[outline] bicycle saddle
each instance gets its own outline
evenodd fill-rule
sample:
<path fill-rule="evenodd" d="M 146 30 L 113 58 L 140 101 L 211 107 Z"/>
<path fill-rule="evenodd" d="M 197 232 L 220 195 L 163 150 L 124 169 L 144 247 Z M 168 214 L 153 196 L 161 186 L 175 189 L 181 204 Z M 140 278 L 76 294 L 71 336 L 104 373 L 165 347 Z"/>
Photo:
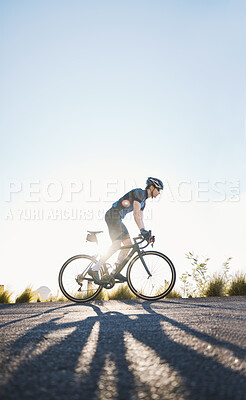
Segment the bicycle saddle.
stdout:
<path fill-rule="evenodd" d="M 88 231 L 90 230 L 86 231 L 90 234 L 96 234 L 103 233 L 103 231 Z"/>

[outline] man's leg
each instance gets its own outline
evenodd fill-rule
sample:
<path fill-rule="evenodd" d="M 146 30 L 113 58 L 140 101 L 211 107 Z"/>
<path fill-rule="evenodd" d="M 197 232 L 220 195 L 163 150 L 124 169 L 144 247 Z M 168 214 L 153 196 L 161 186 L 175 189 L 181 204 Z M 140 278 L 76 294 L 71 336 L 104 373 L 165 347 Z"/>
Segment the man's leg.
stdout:
<path fill-rule="evenodd" d="M 115 263 L 115 267 L 113 273 L 115 273 L 126 258 L 130 250 L 130 248 L 128 249 L 123 249 L 119 252 L 117 261 Z M 127 278 L 119 272 L 115 275 L 115 278 L 122 282 L 122 283 L 127 281 Z M 130 246 L 132 243 L 130 238 L 129 236 L 122 239 L 123 246 Z"/>
<path fill-rule="evenodd" d="M 110 247 L 107 252 L 105 256 L 101 257 L 99 261 L 91 268 L 94 271 L 98 271 L 101 267 L 114 253 L 120 249 L 121 245 L 122 242 L 124 246 L 128 246 L 132 245 L 132 242 L 129 236 L 124 239 L 120 240 L 115 240 Z M 127 256 L 130 250 L 131 249 L 124 249 L 119 252 L 119 254 L 117 258 L 116 264 L 121 264 Z"/>
<path fill-rule="evenodd" d="M 117 240 L 113 241 L 107 252 L 104 256 L 100 258 L 100 261 L 102 264 L 106 262 L 106 260 L 108 260 L 114 253 L 120 249 L 121 245 L 121 240 Z"/>
<path fill-rule="evenodd" d="M 120 249 L 121 245 L 122 242 L 125 247 L 132 244 L 129 234 L 129 233 L 126 227 L 119 216 L 114 216 L 109 217 L 110 213 L 106 213 L 106 215 L 105 219 L 108 226 L 109 232 L 112 242 L 112 244 L 108 251 L 107 256 L 107 258 L 110 258 L 116 251 Z M 124 260 L 130 249 L 124 249 L 119 252 L 117 263 L 121 263 Z"/>
<path fill-rule="evenodd" d="M 121 218 L 117 215 L 111 215 L 110 212 L 106 212 L 105 220 L 108 226 L 109 232 L 110 238 L 111 236 L 112 243 L 105 256 L 101 257 L 99 261 L 90 269 L 93 271 L 99 271 L 101 267 L 114 253 L 120 249 L 122 241 L 125 246 L 132 244 L 128 231 L 124 224 L 122 222 Z M 120 251 L 117 263 L 121 263 L 124 259 L 128 253 L 130 249 L 125 249 Z"/>
<path fill-rule="evenodd" d="M 91 268 L 93 272 L 94 271 L 99 271 L 103 264 L 121 247 L 121 240 L 115 240 L 109 248 L 106 254 L 100 258 L 100 260 Z"/>
<path fill-rule="evenodd" d="M 124 249 L 120 251 L 118 256 L 117 263 L 120 264 L 124 261 L 128 254 L 130 250 L 131 249 Z M 132 241 L 131 241 L 130 237 L 128 237 L 122 240 L 123 243 L 123 246 L 128 246 L 132 245 Z"/>
<path fill-rule="evenodd" d="M 99 270 L 101 267 L 114 253 L 120 249 L 121 245 L 122 242 L 123 244 L 123 246 L 128 246 L 132 244 L 130 237 L 125 238 L 127 239 L 117 240 L 113 241 L 107 252 L 104 256 L 100 258 L 99 262 L 95 264 L 92 268 L 92 270 Z M 119 264 L 123 262 L 130 250 L 131 249 L 124 249 L 120 251 L 117 259 L 117 263 Z"/>

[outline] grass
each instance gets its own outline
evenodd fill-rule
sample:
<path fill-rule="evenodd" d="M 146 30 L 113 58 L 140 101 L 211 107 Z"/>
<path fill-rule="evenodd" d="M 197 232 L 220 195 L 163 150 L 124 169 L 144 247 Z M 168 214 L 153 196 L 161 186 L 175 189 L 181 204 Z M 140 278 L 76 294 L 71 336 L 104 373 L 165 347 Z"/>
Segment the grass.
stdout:
<path fill-rule="evenodd" d="M 167 298 L 182 298 L 182 296 L 179 291 L 178 291 L 174 289 L 166 296 L 164 297 Z"/>
<path fill-rule="evenodd" d="M 218 274 L 214 274 L 213 276 L 208 283 L 205 294 L 207 297 L 212 296 L 223 296 L 227 295 L 231 296 L 242 295 L 246 295 L 246 275 L 238 272 L 234 277 L 231 277 L 231 282 L 228 288 L 228 277 L 226 280 L 222 275 Z"/>
<path fill-rule="evenodd" d="M 63 295 L 61 295 L 57 297 L 55 301 L 61 302 L 64 301 L 68 301 L 68 299 Z M 51 302 L 52 300 L 51 299 L 47 300 Z"/>
<path fill-rule="evenodd" d="M 130 290 L 127 284 L 121 284 L 113 290 L 111 291 L 113 292 L 108 293 L 108 299 L 111 300 L 118 300 L 131 299 L 135 299 L 137 298 Z"/>
<path fill-rule="evenodd" d="M 11 303 L 11 297 L 12 293 L 11 293 L 7 290 L 3 290 L 5 291 L 1 291 L 0 296 L 0 303 L 2 304 L 6 304 Z"/>
<path fill-rule="evenodd" d="M 92 300 L 108 300 L 108 296 L 107 289 L 102 289 L 102 291 L 97 295 L 95 299 Z"/>
<path fill-rule="evenodd" d="M 241 273 L 237 273 L 233 279 L 230 286 L 228 290 L 228 294 L 229 296 L 246 295 L 246 274 Z"/>
<path fill-rule="evenodd" d="M 68 301 L 68 300 L 64 295 L 60 294 L 60 291 L 58 290 L 56 295 L 54 295 L 48 296 L 50 297 L 46 300 L 44 301 L 47 302 L 55 302 Z"/>
<path fill-rule="evenodd" d="M 18 296 L 17 297 L 15 301 L 17 303 L 29 303 L 34 300 L 35 296 L 36 296 L 35 294 L 30 287 L 28 287 Z"/>
<path fill-rule="evenodd" d="M 117 300 L 132 299 L 136 299 L 136 297 L 129 289 L 127 284 L 120 284 L 120 285 L 111 290 L 103 289 L 98 295 L 95 299 L 96 300 L 105 300 L 103 301 L 112 300 Z"/>
<path fill-rule="evenodd" d="M 219 274 L 214 274 L 212 278 L 210 278 L 210 281 L 209 281 L 205 290 L 205 296 L 207 297 L 211 297 L 222 296 L 226 294 L 225 291 L 225 287 L 226 283 L 222 276 Z"/>
<path fill-rule="evenodd" d="M 235 276 L 230 276 L 223 274 L 215 274 L 208 279 L 204 293 L 197 297 L 205 296 L 207 297 L 214 296 L 235 296 L 246 295 L 246 274 L 244 273 L 237 272 Z M 109 290 L 103 289 L 98 295 L 95 300 L 114 300 L 137 299 L 137 298 L 130 290 L 126 282 L 125 284 L 116 285 L 113 289 Z M 16 299 L 15 302 L 18 303 L 41 302 L 41 298 L 28 286 Z M 11 303 L 11 299 L 12 293 L 8 290 L 0 290 L 0 304 L 6 304 Z M 49 299 L 44 301 L 56 302 L 59 301 L 65 301 L 69 300 L 58 291 L 56 295 L 49 297 Z M 182 298 L 181 293 L 177 290 L 173 289 L 165 298 Z M 159 290 L 163 292 L 164 287 Z M 187 297 L 192 297 L 190 293 Z M 80 297 L 84 297 L 82 293 Z"/>

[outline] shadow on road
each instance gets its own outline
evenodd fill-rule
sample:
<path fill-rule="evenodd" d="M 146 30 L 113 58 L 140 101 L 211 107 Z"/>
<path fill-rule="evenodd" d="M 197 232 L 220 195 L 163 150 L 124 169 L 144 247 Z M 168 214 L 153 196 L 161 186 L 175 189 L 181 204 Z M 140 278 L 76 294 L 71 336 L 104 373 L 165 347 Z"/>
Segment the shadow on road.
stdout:
<path fill-rule="evenodd" d="M 35 318 L 44 314 L 50 313 L 59 309 L 61 309 L 69 307 L 74 307 L 74 304 L 66 304 L 68 305 L 64 305 L 50 309 L 50 307 L 48 310 L 40 312 L 40 313 L 32 315 L 31 316 L 17 319 L 3 324 L 0 324 L 0 328 L 10 325 L 26 320 Z M 13 311 L 13 307 L 16 307 L 17 311 L 19 307 L 19 305 L 15 305 L 11 304 L 12 305 L 8 305 L 0 306 L 0 310 L 4 308 L 6 312 L 6 307 L 9 307 L 11 311 Z M 27 305 L 30 306 L 30 304 Z"/>
<path fill-rule="evenodd" d="M 37 324 L 12 343 L 7 362 L 3 360 L 0 365 L 1 371 L 8 369 L 7 378 L 2 381 L 2 398 L 7 399 L 45 399 L 49 398 L 54 399 L 125 399 L 184 399 L 243 399 L 245 391 L 245 379 L 241 372 L 233 369 L 214 358 L 172 339 L 170 335 L 165 333 L 165 325 L 171 330 L 178 328 L 182 332 L 218 348 L 230 350 L 237 357 L 242 357 L 242 348 L 208 335 L 153 310 L 152 303 L 143 302 L 141 312 L 137 312 L 133 315 L 128 315 L 118 312 L 102 312 L 100 306 L 93 304 L 85 304 L 97 314 L 74 322 L 70 317 L 70 307 L 76 307 L 74 304 L 53 308 L 37 314 L 10 322 L 5 325 L 34 318 L 38 316 L 50 314 L 51 319 Z M 56 310 L 63 311 L 62 316 L 51 317 Z M 83 318 L 83 306 L 79 306 L 82 312 L 75 313 Z M 158 368 L 163 372 L 158 376 Z M 179 378 L 179 385 L 174 381 Z"/>
<path fill-rule="evenodd" d="M 143 307 L 145 310 L 153 315 L 158 316 L 159 321 L 163 321 L 168 323 L 193 336 L 207 343 L 220 348 L 228 349 L 233 352 L 235 357 L 242 357 L 242 352 L 244 357 L 246 357 L 246 352 L 242 348 L 227 341 L 223 341 L 215 337 L 202 332 L 188 326 L 175 320 L 165 316 L 159 314 L 151 308 L 151 304 L 156 304 L 156 302 L 144 302 Z"/>

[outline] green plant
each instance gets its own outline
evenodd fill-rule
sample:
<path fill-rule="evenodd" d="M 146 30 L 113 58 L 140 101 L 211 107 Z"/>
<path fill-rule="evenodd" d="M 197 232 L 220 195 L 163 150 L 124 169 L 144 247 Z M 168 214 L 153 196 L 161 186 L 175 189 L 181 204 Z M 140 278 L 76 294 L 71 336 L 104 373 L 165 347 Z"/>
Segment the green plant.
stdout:
<path fill-rule="evenodd" d="M 68 301 L 68 299 L 62 294 L 60 290 L 57 290 L 57 291 L 56 295 L 50 294 L 52 295 L 49 295 L 48 299 L 45 300 L 45 302 L 55 302 L 64 301 Z"/>
<path fill-rule="evenodd" d="M 46 302 L 55 302 L 68 301 L 68 300 L 65 296 L 61 295 L 58 292 L 56 296 L 51 295 L 47 300 L 44 301 Z"/>
<path fill-rule="evenodd" d="M 226 262 L 223 263 L 222 276 L 222 277 L 224 281 L 224 292 L 227 293 L 228 293 L 229 287 L 230 287 L 230 283 L 233 278 L 231 274 L 229 274 L 230 265 L 229 264 L 232 258 L 233 257 L 228 257 L 226 261 Z"/>
<path fill-rule="evenodd" d="M 220 274 L 214 274 L 212 278 L 210 278 L 210 279 L 205 290 L 205 296 L 209 297 L 218 296 L 223 296 L 225 293 L 225 288 L 226 282 L 224 277 Z"/>
<path fill-rule="evenodd" d="M 190 260 L 193 267 L 192 269 L 192 273 L 187 275 L 192 277 L 195 283 L 195 287 L 193 290 L 193 295 L 202 296 L 202 297 L 206 295 L 206 291 L 209 278 L 208 274 L 207 273 L 207 264 L 210 259 L 208 258 L 205 259 L 204 262 L 199 262 L 198 257 L 199 256 L 193 256 L 195 255 L 191 252 L 190 252 L 185 256 Z"/>
<path fill-rule="evenodd" d="M 228 295 L 231 296 L 242 295 L 246 295 L 246 274 L 240 273 L 238 272 L 234 278 L 233 279 L 228 290 Z"/>
<path fill-rule="evenodd" d="M 223 277 L 227 280 L 229 272 L 230 266 L 229 264 L 232 259 L 232 257 L 228 257 L 226 261 L 226 262 L 223 263 Z"/>
<path fill-rule="evenodd" d="M 114 291 L 108 293 L 108 299 L 111 300 L 118 300 L 131 299 L 135 299 L 137 298 L 130 290 L 127 284 L 122 284 L 117 288 L 113 290 Z"/>
<path fill-rule="evenodd" d="M 107 290 L 103 289 L 102 290 L 96 297 L 95 300 L 108 300 L 108 295 Z"/>
<path fill-rule="evenodd" d="M 1 292 L 0 295 L 0 303 L 3 304 L 7 304 L 11 302 L 11 297 L 12 293 L 11 293 L 7 290 L 5 290 Z"/>
<path fill-rule="evenodd" d="M 183 284 L 182 288 L 183 290 L 183 297 L 191 297 L 192 284 L 191 281 L 191 274 L 190 274 L 187 272 L 186 272 L 182 274 L 180 279 Z"/>
<path fill-rule="evenodd" d="M 15 302 L 18 303 L 28 303 L 32 301 L 35 297 L 35 294 L 30 287 L 28 287 L 16 298 Z"/>
<path fill-rule="evenodd" d="M 189 252 L 186 256 L 191 262 L 193 267 L 191 273 L 187 272 L 183 273 L 181 277 L 181 280 L 183 284 L 184 297 L 192 297 L 196 296 L 200 297 L 207 296 L 221 296 L 227 294 L 229 282 L 231 278 L 229 274 L 230 264 L 231 257 L 228 257 L 226 261 L 223 264 L 222 273 L 216 274 L 210 277 L 207 272 L 208 269 L 207 264 L 210 259 L 206 258 L 203 262 L 198 261 L 198 256 L 194 256 L 193 252 Z"/>
<path fill-rule="evenodd" d="M 58 297 L 57 300 L 54 300 L 60 302 L 64 301 L 68 301 L 68 299 L 64 296 L 62 295 Z"/>
<path fill-rule="evenodd" d="M 177 292 L 174 288 L 166 297 L 167 298 L 182 298 L 182 296 L 178 290 Z"/>

